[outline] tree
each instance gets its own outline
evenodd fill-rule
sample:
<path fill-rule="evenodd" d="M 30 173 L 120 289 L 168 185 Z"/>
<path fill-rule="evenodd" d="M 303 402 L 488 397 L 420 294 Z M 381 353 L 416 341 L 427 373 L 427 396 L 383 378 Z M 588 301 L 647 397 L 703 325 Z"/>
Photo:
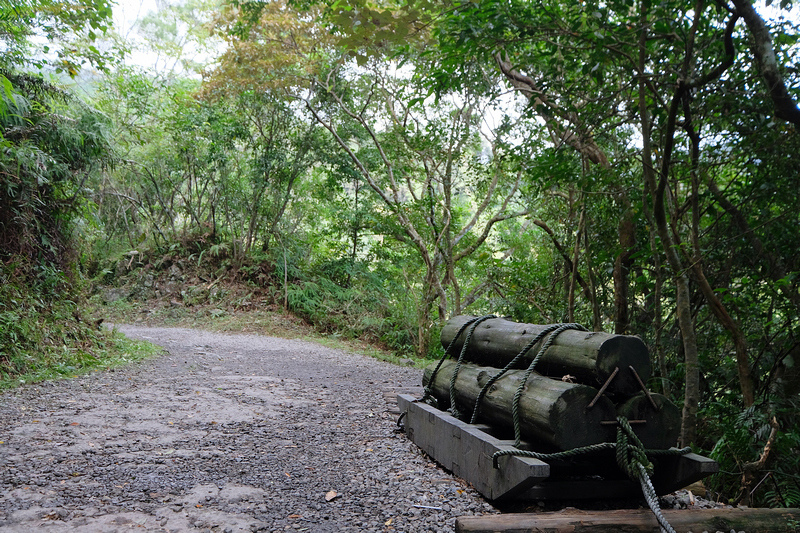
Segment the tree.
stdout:
<path fill-rule="evenodd" d="M 82 105 L 69 94 L 33 76 L 7 73 L 0 78 L 4 83 L 4 91 L 0 98 L 0 138 L 3 148 L 0 158 L 0 181 L 3 185 L 0 200 L 2 219 L 0 226 L 0 259 L 5 264 L 18 262 L 21 270 L 32 284 L 42 283 L 43 290 L 57 292 L 61 289 L 62 275 L 75 276 L 75 253 L 71 236 L 71 224 L 82 210 L 85 199 L 83 189 L 92 174 L 111 162 L 112 158 L 103 120 L 96 112 Z M 72 105 L 77 112 L 72 116 L 64 115 L 67 105 Z"/>
<path fill-rule="evenodd" d="M 369 191 L 381 205 L 372 216 L 376 222 L 373 228 L 411 249 L 422 267 L 421 279 L 412 276 L 411 287 L 419 288 L 417 350 L 423 356 L 428 350 L 434 304 L 440 320 L 461 309 L 462 295 L 458 266 L 474 258 L 475 252 L 487 242 L 496 224 L 525 213 L 525 207 L 514 208 L 519 184 L 518 174 L 503 164 L 495 152 L 506 141 L 500 137 L 486 139 L 488 151 L 481 156 L 480 135 L 486 102 L 476 99 L 467 91 L 440 99 L 438 107 L 425 103 L 426 90 L 399 70 L 361 61 L 353 62 L 340 57 L 333 46 L 334 38 L 312 13 L 296 13 L 279 3 L 265 4 L 234 4 L 225 20 L 230 45 L 211 81 L 212 91 L 238 85 L 259 92 L 280 90 L 305 104 L 312 117 L 329 132 L 357 174 L 358 182 L 351 192 Z M 363 69 L 355 77 L 352 68 Z"/>
<path fill-rule="evenodd" d="M 616 302 L 614 317 L 618 330 L 625 329 L 628 301 L 637 297 L 625 293 L 628 283 L 623 274 L 637 268 L 633 258 L 637 241 L 636 212 L 651 220 L 650 250 L 638 249 L 669 269 L 675 284 L 674 308 L 681 335 L 684 360 L 684 442 L 694 441 L 700 393 L 701 342 L 697 336 L 698 310 L 709 310 L 733 341 L 742 405 L 754 403 L 757 380 L 764 370 L 755 373 L 742 318 L 736 319 L 724 292 L 733 279 L 713 274 L 720 268 L 705 243 L 720 227 L 711 197 L 743 228 L 747 228 L 722 190 L 705 178 L 715 169 L 736 167 L 735 149 L 742 133 L 762 147 L 774 142 L 773 131 L 744 132 L 740 120 L 725 109 L 738 108 L 762 124 L 773 109 L 776 119 L 796 124 L 796 72 L 780 69 L 797 38 L 797 28 L 783 27 L 774 42 L 764 20 L 746 3 L 708 5 L 677 2 L 656 5 L 643 1 L 634 9 L 624 3 L 517 2 L 510 4 L 487 1 L 449 5 L 407 1 L 392 8 L 375 8 L 354 0 L 334 4 L 327 14 L 358 56 L 380 47 L 365 45 L 369 38 L 397 44 L 388 28 L 400 28 L 401 39 L 419 27 L 421 40 L 437 39 L 429 74 L 435 91 L 459 88 L 467 84 L 485 87 L 485 78 L 473 75 L 494 66 L 510 86 L 522 94 L 551 136 L 552 144 L 572 149 L 593 164 L 618 172 L 630 157 L 638 159 L 639 184 L 632 188 L 605 189 L 618 197 L 619 249 L 614 271 Z M 777 276 L 789 303 L 796 299 L 797 284 Z M 750 173 L 727 175 L 726 187 L 749 180 Z M 719 94 L 748 94 L 747 104 L 728 101 Z M 771 272 L 785 272 L 778 265 L 784 260 L 767 255 Z M 631 134 L 642 140 L 624 147 Z M 793 142 L 793 136 L 782 133 L 782 143 Z M 703 306 L 697 303 L 696 293 L 702 296 Z M 346 20 L 356 29 L 348 32 Z M 639 204 L 642 193 L 648 200 Z"/>
<path fill-rule="evenodd" d="M 360 89 L 340 71 L 333 71 L 315 86 L 318 98 L 305 98 L 306 106 L 317 121 L 327 129 L 352 162 L 360 178 L 378 199 L 386 212 L 381 223 L 382 232 L 413 249 L 423 266 L 418 309 L 417 353 L 427 354 L 432 326 L 431 307 L 436 304 L 439 322 L 461 312 L 463 297 L 457 269 L 483 247 L 496 224 L 526 214 L 525 207 L 513 208 L 518 201 L 519 177 L 504 166 L 497 154 L 503 143 L 502 137 L 491 139 L 484 154 L 478 150 L 479 130 L 485 103 L 465 93 L 441 99 L 435 107 L 427 106 L 411 82 L 402 75 L 374 66 L 359 75 L 360 83 L 367 83 L 366 90 Z"/>
<path fill-rule="evenodd" d="M 94 45 L 99 37 L 108 30 L 112 12 L 112 3 L 107 0 L 81 0 L 62 2 L 50 0 L 1 0 L 0 5 L 0 37 L 5 43 L 6 48 L 2 61 L 4 68 L 52 68 L 58 73 L 64 72 L 73 77 L 86 65 L 104 68 L 113 60 L 114 54 L 100 50 Z M 38 50 L 30 41 L 29 37 L 42 34 L 48 43 Z"/>
<path fill-rule="evenodd" d="M 152 63 L 144 66 L 153 73 L 165 75 L 169 74 L 193 77 L 202 72 L 208 62 L 213 61 L 221 42 L 210 33 L 209 29 L 220 8 L 220 3 L 216 0 L 190 0 L 179 2 L 168 2 L 158 3 L 156 10 L 138 16 L 130 25 L 130 31 L 123 35 L 116 35 L 115 39 L 119 41 L 121 46 L 130 50 L 130 56 L 138 55 L 137 60 L 146 59 Z"/>

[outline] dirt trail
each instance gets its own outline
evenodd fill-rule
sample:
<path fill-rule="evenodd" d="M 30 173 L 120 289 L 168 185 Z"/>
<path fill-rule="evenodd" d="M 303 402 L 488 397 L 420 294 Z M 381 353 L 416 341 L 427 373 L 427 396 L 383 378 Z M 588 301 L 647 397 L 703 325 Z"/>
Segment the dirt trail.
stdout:
<path fill-rule="evenodd" d="M 166 347 L 168 354 L 144 363 L 73 379 L 34 385 L 0 395 L 0 532 L 235 531 L 443 531 L 453 531 L 455 516 L 495 511 L 478 494 L 434 465 L 397 430 L 385 398 L 387 392 L 416 390 L 421 372 L 305 342 L 250 335 L 228 335 L 186 329 L 117 326 L 124 334 Z"/>

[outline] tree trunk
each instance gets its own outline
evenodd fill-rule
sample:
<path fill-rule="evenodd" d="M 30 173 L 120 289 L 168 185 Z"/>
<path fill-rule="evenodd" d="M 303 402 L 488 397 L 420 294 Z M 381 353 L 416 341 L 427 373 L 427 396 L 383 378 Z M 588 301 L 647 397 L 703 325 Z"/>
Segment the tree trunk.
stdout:
<path fill-rule="evenodd" d="M 773 43 L 769 30 L 763 18 L 758 14 L 750 1 L 742 0 L 733 0 L 736 12 L 741 15 L 752 35 L 751 48 L 755 64 L 764 80 L 777 117 L 792 123 L 796 129 L 800 129 L 800 109 L 794 100 L 781 75 L 781 66 L 778 65 Z"/>
<path fill-rule="evenodd" d="M 615 325 L 614 332 L 618 334 L 627 334 L 629 325 L 628 286 L 629 272 L 633 262 L 632 258 L 636 242 L 635 233 L 636 229 L 631 208 L 627 205 L 618 226 L 618 237 L 621 250 L 615 261 L 613 273 L 615 309 L 614 321 Z M 629 203 L 626 197 L 624 202 Z"/>
<path fill-rule="evenodd" d="M 639 106 L 643 145 L 642 149 L 643 175 L 646 193 L 652 195 L 653 203 L 653 217 L 660 240 L 669 265 L 675 278 L 676 290 L 676 312 L 681 333 L 685 358 L 685 389 L 682 424 L 681 443 L 685 446 L 694 441 L 696 437 L 700 390 L 699 358 L 693 317 L 691 312 L 689 283 L 678 250 L 681 243 L 672 237 L 669 230 L 666 207 L 666 192 L 675 140 L 676 117 L 682 99 L 683 87 L 677 87 L 669 108 L 665 129 L 662 135 L 664 142 L 660 173 L 656 176 L 651 135 L 652 131 L 652 124 L 647 106 L 647 93 L 645 81 L 645 65 L 647 54 L 648 2 L 643 2 L 640 6 L 641 26 L 639 46 Z"/>
<path fill-rule="evenodd" d="M 642 387 L 630 367 L 634 368 L 645 384 L 651 375 L 651 364 L 647 348 L 638 337 L 572 330 L 567 330 L 559 334 L 537 363 L 536 370 L 543 374 L 560 378 L 569 375 L 579 382 L 599 388 L 619 368 L 617 375 L 610 381 L 608 393 L 629 396 L 640 391 Z M 465 354 L 469 362 L 504 368 L 534 338 L 543 332 L 548 326 L 512 322 L 504 319 L 497 318 L 483 321 L 475 328 Z M 451 343 L 461 327 L 473 317 L 467 316 L 456 316 L 447 322 L 441 332 L 441 342 L 445 348 Z M 548 339 L 546 335 L 528 351 L 518 363 L 517 368 L 527 368 Z M 460 354 L 467 334 L 466 330 L 455 342 L 451 350 L 451 355 Z"/>
<path fill-rule="evenodd" d="M 598 443 L 613 441 L 615 432 L 614 426 L 601 424 L 602 421 L 615 421 L 616 417 L 613 403 L 602 395 L 592 408 L 587 407 L 597 394 L 597 390 L 587 386 L 563 382 L 532 373 L 526 382 L 519 404 L 520 433 L 524 438 L 562 450 L 566 450 Z M 512 405 L 514 397 L 525 372 L 512 370 L 496 381 L 487 392 L 480 406 L 478 419 L 501 428 L 513 429 Z M 455 383 L 457 407 L 469 417 L 482 388 L 499 370 L 494 368 L 471 365 L 461 365 Z M 454 360 L 445 360 L 432 383 L 432 395 L 443 404 L 449 404 L 451 378 L 457 364 Z M 436 365 L 431 365 L 424 371 L 423 384 L 428 385 Z"/>
<path fill-rule="evenodd" d="M 730 334 L 734 342 L 736 355 L 738 375 L 745 408 L 752 406 L 755 400 L 755 385 L 750 366 L 747 341 L 743 331 L 732 317 L 705 275 L 703 267 L 703 256 L 700 240 L 701 226 L 700 222 L 701 210 L 699 203 L 700 191 L 699 167 L 700 163 L 700 149 L 701 139 L 693 124 L 691 110 L 688 99 L 684 97 L 684 129 L 687 133 L 691 142 L 691 150 L 692 168 L 690 173 L 692 185 L 691 204 L 692 215 L 691 234 L 692 251 L 691 266 L 695 279 L 712 312 L 717 318 L 719 322 Z"/>
<path fill-rule="evenodd" d="M 578 272 L 578 265 L 580 254 L 581 237 L 584 230 L 585 218 L 585 207 L 583 205 L 579 219 L 577 232 L 574 245 L 573 254 L 572 266 L 570 274 L 570 278 L 568 293 L 568 322 L 574 322 L 576 277 Z"/>

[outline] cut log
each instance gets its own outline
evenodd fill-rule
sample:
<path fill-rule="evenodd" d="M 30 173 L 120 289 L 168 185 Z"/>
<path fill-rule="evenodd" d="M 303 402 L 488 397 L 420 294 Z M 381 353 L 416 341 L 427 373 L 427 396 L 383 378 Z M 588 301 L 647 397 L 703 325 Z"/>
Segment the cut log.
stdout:
<path fill-rule="evenodd" d="M 570 509 L 558 512 L 517 514 L 500 514 L 480 516 L 464 516 L 456 519 L 456 533 L 532 533 L 537 532 L 560 533 L 598 533 L 612 531 L 631 533 L 659 533 L 661 529 L 651 510 L 586 511 Z M 723 509 L 663 510 L 662 514 L 678 533 L 712 531 L 745 531 L 749 533 L 791 533 L 796 531 L 796 525 L 800 517 L 800 509 L 748 509 L 727 508 Z"/>
<path fill-rule="evenodd" d="M 631 420 L 644 420 L 645 422 L 633 426 L 634 432 L 642 442 L 646 449 L 667 449 L 676 445 L 680 431 L 681 421 L 681 410 L 667 398 L 660 394 L 650 393 L 649 397 L 644 393 L 640 393 L 617 406 L 617 414 Z"/>
<path fill-rule="evenodd" d="M 574 384 L 547 378 L 532 372 L 523 390 L 519 406 L 521 434 L 528 440 L 545 444 L 559 450 L 566 450 L 614 440 L 615 430 L 613 425 L 605 425 L 600 422 L 617 420 L 614 405 L 602 395 L 592 408 L 588 407 L 597 394 L 597 390 L 586 385 Z M 513 429 L 512 405 L 514 396 L 522 380 L 524 371 L 514 370 L 507 373 L 492 385 L 481 403 L 478 420 L 494 426 Z M 465 364 L 460 367 L 455 384 L 457 408 L 469 418 L 482 387 L 500 370 L 494 368 Z M 447 406 L 450 400 L 450 381 L 457 361 L 445 360 L 435 378 L 432 387 L 432 394 L 441 404 Z M 423 384 L 428 385 L 436 365 L 432 365 L 424 370 Z"/>
<path fill-rule="evenodd" d="M 600 388 L 618 367 L 618 372 L 607 388 L 609 394 L 627 397 L 643 390 L 631 367 L 645 384 L 651 375 L 651 364 L 648 349 L 639 337 L 573 330 L 567 330 L 559 334 L 552 345 L 542 356 L 536 366 L 536 371 L 544 375 L 558 377 L 571 376 L 581 383 Z M 513 322 L 505 319 L 487 319 L 476 326 L 464 356 L 468 361 L 481 365 L 504 368 L 534 338 L 546 330 L 549 326 Z M 440 334 L 443 347 L 447 348 L 463 325 L 474 317 L 462 315 L 449 319 Z M 519 363 L 518 368 L 527 368 L 547 340 L 546 336 L 531 349 Z M 467 335 L 468 328 L 456 339 L 450 354 L 456 359 L 460 353 Z"/>

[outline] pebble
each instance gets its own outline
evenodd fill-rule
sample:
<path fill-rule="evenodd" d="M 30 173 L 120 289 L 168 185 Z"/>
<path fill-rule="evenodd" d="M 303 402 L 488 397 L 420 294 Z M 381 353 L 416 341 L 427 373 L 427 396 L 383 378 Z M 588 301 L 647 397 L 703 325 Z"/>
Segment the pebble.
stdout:
<path fill-rule="evenodd" d="M 30 508 L 44 495 L 58 491 L 58 521 L 86 531 L 111 529 L 112 520 L 129 520 L 167 531 L 263 531 L 364 532 L 454 532 L 456 517 L 499 512 L 469 486 L 438 467 L 398 430 L 385 394 L 418 389 L 422 371 L 300 341 L 245 335 L 224 335 L 187 330 L 138 327 L 125 328 L 132 335 L 166 346 L 169 354 L 123 369 L 49 383 L 46 388 L 35 385 L 0 394 L 2 461 L 15 469 L 0 469 L 0 529 L 36 530 L 39 525 L 14 519 L 14 512 Z M 59 459 L 47 460 L 45 476 L 39 457 Z M 324 499 L 329 490 L 338 493 L 330 502 Z M 209 367 L 215 370 L 201 375 L 197 369 Z M 84 529 L 78 528 L 77 516 L 86 522 Z M 72 453 L 89 448 L 91 453 Z"/>

